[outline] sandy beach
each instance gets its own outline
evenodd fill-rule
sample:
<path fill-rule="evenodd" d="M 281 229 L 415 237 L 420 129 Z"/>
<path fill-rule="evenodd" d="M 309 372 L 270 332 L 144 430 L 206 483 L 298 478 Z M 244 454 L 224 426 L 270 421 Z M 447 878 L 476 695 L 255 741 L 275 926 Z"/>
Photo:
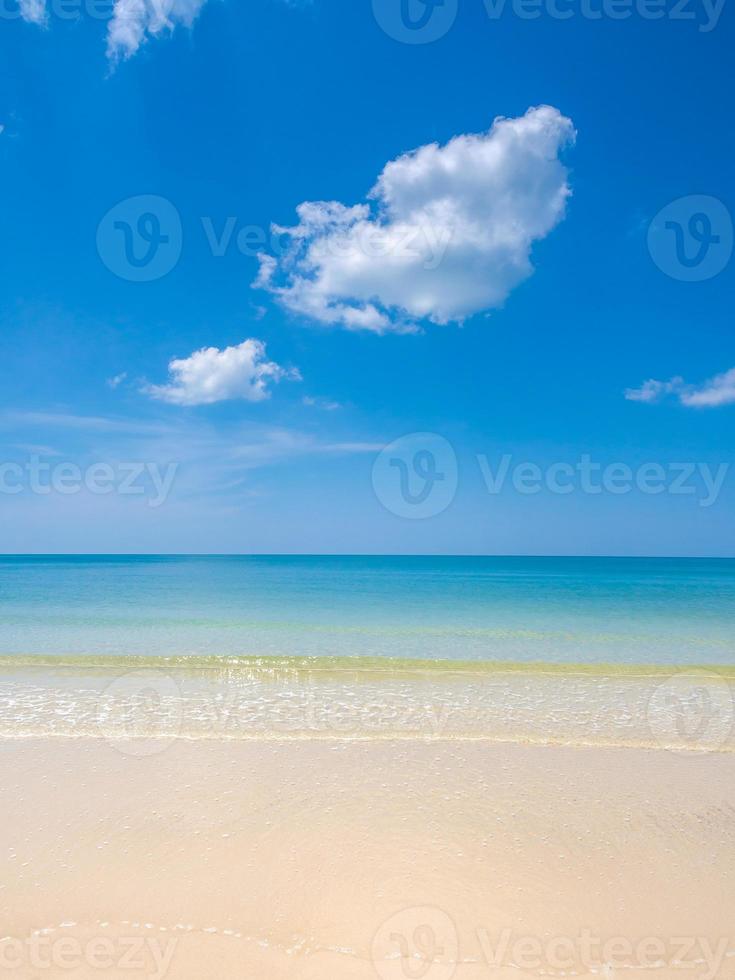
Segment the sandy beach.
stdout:
<path fill-rule="evenodd" d="M 660 749 L 591 748 L 410 740 L 368 742 L 175 740 L 154 754 L 136 754 L 135 742 L 84 738 L 1 740 L 0 826 L 4 845 L 0 859 L 1 973 L 10 977 L 113 977 L 341 980 L 424 978 L 432 980 L 590 975 L 718 978 L 733 976 L 732 912 L 735 907 L 735 756 L 729 753 L 674 753 Z"/>
<path fill-rule="evenodd" d="M 728 565 L 699 563 L 375 559 L 114 559 L 10 562 L 0 574 L 0 979 L 235 980 L 735 980 L 735 672 L 732 649 L 735 578 Z"/>

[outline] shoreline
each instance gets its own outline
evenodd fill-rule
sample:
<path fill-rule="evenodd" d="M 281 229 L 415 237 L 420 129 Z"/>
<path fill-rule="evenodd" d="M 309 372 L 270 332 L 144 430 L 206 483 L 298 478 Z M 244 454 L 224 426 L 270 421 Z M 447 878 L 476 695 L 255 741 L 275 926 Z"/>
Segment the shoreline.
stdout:
<path fill-rule="evenodd" d="M 172 668 L 183 671 L 249 671 L 266 675 L 274 673 L 374 675 L 476 675 L 480 676 L 511 674 L 570 676 L 649 678 L 686 673 L 709 672 L 735 681 L 735 664 L 697 663 L 672 662 L 655 664 L 598 662 L 568 662 L 535 660 L 523 661 L 501 660 L 467 660 L 354 656 L 334 657 L 231 655 L 192 655 L 86 654 L 0 654 L 0 673 L 24 667 L 56 669 L 115 670 L 122 668 Z"/>
<path fill-rule="evenodd" d="M 143 737 L 152 745 L 173 740 L 245 742 L 369 742 L 410 741 L 661 749 L 677 752 L 735 753 L 735 670 L 662 667 L 644 672 L 628 669 L 609 671 L 605 665 L 590 665 L 579 673 L 527 664 L 509 669 L 507 663 L 432 663 L 429 669 L 402 660 L 376 664 L 373 659 L 348 666 L 342 661 L 256 658 L 219 662 L 183 659 L 131 658 L 104 663 L 78 658 L 73 664 L 38 658 L 17 663 L 0 662 L 0 738 L 99 738 L 117 742 Z"/>

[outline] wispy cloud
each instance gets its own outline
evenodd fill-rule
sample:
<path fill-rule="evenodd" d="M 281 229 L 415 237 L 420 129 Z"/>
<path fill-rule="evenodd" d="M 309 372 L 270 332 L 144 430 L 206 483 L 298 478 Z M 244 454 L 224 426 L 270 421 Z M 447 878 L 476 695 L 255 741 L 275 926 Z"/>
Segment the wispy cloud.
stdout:
<path fill-rule="evenodd" d="M 113 0 L 112 13 L 107 27 L 106 42 L 108 60 L 113 67 L 119 62 L 130 58 L 150 39 L 173 33 L 177 27 L 192 28 L 207 0 Z M 46 0 L 18 0 L 20 15 L 26 21 L 42 27 L 48 26 L 49 16 Z"/>
<path fill-rule="evenodd" d="M 127 372 L 122 372 L 107 379 L 107 386 L 114 390 L 120 386 L 127 378 Z"/>
<path fill-rule="evenodd" d="M 661 381 L 653 379 L 646 380 L 639 388 L 630 388 L 625 390 L 625 399 L 632 401 L 636 401 L 649 403 L 658 401 L 667 395 L 675 393 L 680 390 L 684 383 L 682 377 L 676 377 L 668 381 Z"/>
<path fill-rule="evenodd" d="M 382 439 L 365 439 L 344 429 L 315 433 L 296 428 L 239 421 L 215 426 L 192 416 L 178 418 L 172 423 L 33 412 L 17 412 L 0 415 L 0 427 L 13 426 L 13 449 L 24 456 L 59 457 L 81 464 L 150 462 L 162 467 L 175 465 L 177 472 L 175 495 L 181 499 L 232 496 L 238 500 L 255 493 L 268 493 L 268 476 L 255 476 L 257 472 L 295 465 L 302 461 L 354 456 L 378 453 L 386 442 Z M 41 443 L 38 436 L 52 426 L 57 429 L 54 447 Z"/>
<path fill-rule="evenodd" d="M 311 396 L 303 396 L 302 403 L 307 407 L 312 407 L 320 409 L 324 411 L 334 411 L 339 409 L 342 407 L 339 402 L 323 398 Z"/>
<path fill-rule="evenodd" d="M 687 384 L 682 377 L 677 376 L 667 381 L 649 379 L 638 388 L 626 389 L 625 396 L 627 400 L 651 403 L 658 402 L 668 397 L 675 397 L 683 406 L 699 408 L 713 408 L 735 403 L 735 367 L 698 385 Z"/>
<path fill-rule="evenodd" d="M 107 57 L 113 63 L 132 57 L 147 40 L 165 33 L 172 33 L 178 25 L 191 28 L 206 0 L 114 0 L 112 15 L 107 28 Z M 46 27 L 49 19 L 46 0 L 19 0 L 20 15 L 25 21 Z"/>
<path fill-rule="evenodd" d="M 97 432 L 123 433 L 142 435 L 163 435 L 172 432 L 172 427 L 164 423 L 135 419 L 127 419 L 110 417 L 78 415 L 63 413 L 25 411 L 23 412 L 7 412 L 0 414 L 0 426 L 50 427 Z"/>
<path fill-rule="evenodd" d="M 254 430 L 251 438 L 247 440 L 235 440 L 228 445 L 225 455 L 228 459 L 250 466 L 260 466 L 271 463 L 294 459 L 300 457 L 341 454 L 348 455 L 379 452 L 385 444 L 373 441 L 334 441 L 322 439 L 298 430 L 269 428 Z"/>
<path fill-rule="evenodd" d="M 60 451 L 47 445 L 29 444 L 20 443 L 22 444 L 13 444 L 12 448 L 16 449 L 27 455 L 34 455 L 46 457 L 55 457 L 63 455 Z"/>
<path fill-rule="evenodd" d="M 113 62 L 131 57 L 148 38 L 157 36 L 165 32 L 171 32 L 179 25 L 191 28 L 206 0 L 115 0 L 112 18 L 108 26 L 107 43 L 108 58 Z"/>
<path fill-rule="evenodd" d="M 48 15 L 45 0 L 19 0 L 19 7 L 22 18 L 30 23 L 34 23 L 40 26 L 45 26 L 48 21 Z"/>
<path fill-rule="evenodd" d="M 260 255 L 260 272 L 254 286 L 270 291 L 283 306 L 295 313 L 322 324 L 376 332 L 415 332 L 422 318 L 441 325 L 501 306 L 513 288 L 533 272 L 530 256 L 533 243 L 545 237 L 562 219 L 570 192 L 566 169 L 558 158 L 563 147 L 576 137 L 572 121 L 551 106 L 540 106 L 515 119 L 497 118 L 488 132 L 457 136 L 445 145 L 427 144 L 386 164 L 368 198 L 372 202 L 348 206 L 336 201 L 304 202 L 296 208 L 300 223 L 290 228 L 273 227 L 288 245 L 282 256 Z"/>

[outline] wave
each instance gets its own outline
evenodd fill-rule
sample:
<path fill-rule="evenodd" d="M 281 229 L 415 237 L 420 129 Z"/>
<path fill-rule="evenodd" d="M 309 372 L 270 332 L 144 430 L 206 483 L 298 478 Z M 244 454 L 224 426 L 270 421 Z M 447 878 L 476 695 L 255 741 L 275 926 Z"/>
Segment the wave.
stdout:
<path fill-rule="evenodd" d="M 271 674 L 316 675 L 365 674 L 371 677 L 407 677 L 419 675 L 475 675 L 479 676 L 511 674 L 569 676 L 652 678 L 694 671 L 709 672 L 725 678 L 735 678 L 735 664 L 713 664 L 705 662 L 644 664 L 601 662 L 582 662 L 437 659 L 431 658 L 363 656 L 283 656 L 187 654 L 163 655 L 70 653 L 66 654 L 20 654 L 0 655 L 0 672 L 15 671 L 21 668 L 72 669 L 118 671 L 122 669 L 152 669 L 186 671 L 223 671 L 229 673 L 242 672 L 266 677 Z"/>
<path fill-rule="evenodd" d="M 0 658 L 0 737 L 141 739 L 155 742 L 183 739 L 262 740 L 462 740 L 581 746 L 660 747 L 684 751 L 735 751 L 735 667 L 681 667 L 592 663 L 579 664 L 416 660 L 360 657 L 294 658 L 185 656 L 163 657 L 73 655 L 65 657 L 28 655 Z"/>

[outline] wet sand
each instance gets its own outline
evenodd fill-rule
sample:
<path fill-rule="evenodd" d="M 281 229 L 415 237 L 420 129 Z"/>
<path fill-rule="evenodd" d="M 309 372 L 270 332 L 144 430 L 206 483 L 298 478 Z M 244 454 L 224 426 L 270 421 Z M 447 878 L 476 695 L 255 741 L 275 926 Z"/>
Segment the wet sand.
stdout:
<path fill-rule="evenodd" d="M 735 839 L 735 755 L 729 752 L 671 752 L 661 748 L 591 748 L 412 739 L 364 741 L 174 740 L 153 744 L 82 737 L 73 739 L 0 738 L 0 977 L 154 977 L 158 980 L 282 980 L 468 980 L 577 975 L 730 978 L 735 972 Z"/>

